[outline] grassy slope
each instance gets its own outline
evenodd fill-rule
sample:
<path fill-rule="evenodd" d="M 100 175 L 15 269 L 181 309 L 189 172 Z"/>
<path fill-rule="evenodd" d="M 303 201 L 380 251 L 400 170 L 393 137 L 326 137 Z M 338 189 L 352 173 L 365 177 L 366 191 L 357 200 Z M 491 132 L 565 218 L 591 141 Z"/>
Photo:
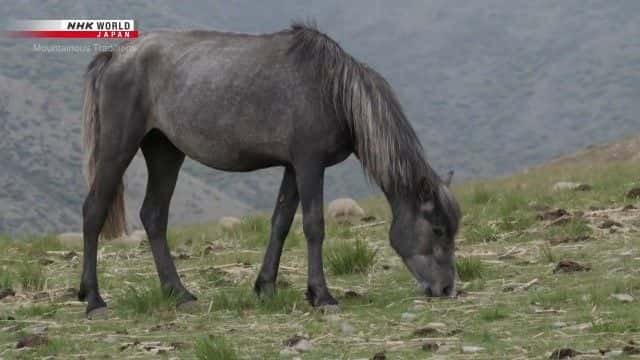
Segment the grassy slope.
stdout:
<path fill-rule="evenodd" d="M 446 358 L 548 357 L 554 349 L 568 347 L 591 354 L 601 348 L 621 349 L 631 338 L 640 341 L 640 317 L 637 313 L 637 302 L 625 304 L 609 296 L 614 293 L 626 293 L 640 299 L 640 240 L 636 232 L 640 224 L 640 210 L 622 210 L 622 206 L 636 203 L 624 196 L 637 182 L 637 162 L 615 162 L 577 165 L 559 164 L 533 169 L 527 173 L 490 182 L 467 184 L 455 189 L 466 211 L 458 246 L 461 297 L 443 300 L 416 296 L 410 276 L 387 244 L 388 224 L 352 229 L 360 220 L 347 224 L 328 223 L 328 252 L 339 243 L 353 243 L 361 238 L 377 254 L 368 272 L 348 274 L 342 258 L 335 275 L 329 266 L 328 282 L 343 306 L 340 315 L 323 315 L 313 311 L 304 300 L 306 256 L 300 226 L 296 224 L 283 256 L 279 296 L 263 303 L 252 296 L 251 287 L 261 260 L 269 227 L 266 218 L 248 218 L 240 230 L 228 233 L 210 224 L 173 229 L 170 239 L 176 255 L 184 254 L 176 263 L 188 288 L 198 294 L 203 309 L 197 314 L 176 313 L 170 301 L 161 297 L 148 247 L 130 248 L 109 244 L 101 246 L 99 272 L 103 293 L 112 310 L 108 320 L 86 321 L 83 315 L 84 305 L 67 296 L 67 288 L 77 286 L 81 261 L 51 239 L 35 239 L 31 242 L 0 241 L 0 287 L 11 283 L 18 295 L 0 301 L 0 317 L 13 316 L 16 320 L 0 321 L 0 358 L 84 355 L 102 354 L 106 357 L 151 357 L 154 351 L 165 352 L 165 356 L 223 358 L 275 358 L 284 347 L 283 342 L 297 333 L 309 337 L 313 347 L 303 358 L 370 358 L 377 352 L 386 351 L 387 358 L 414 358 L 428 355 L 423 348 L 425 341 L 440 345 L 436 353 Z M 536 219 L 536 207 L 561 207 L 571 214 L 570 222 L 555 227 Z M 50 344 L 27 350 L 14 350 L 18 338 L 45 325 Z M 589 182 L 594 190 L 586 192 L 551 192 L 552 183 L 560 180 Z M 591 271 L 566 274 L 552 274 L 556 263 L 566 258 L 590 265 Z M 372 199 L 363 205 L 380 220 L 390 216 L 382 199 Z M 608 218 L 623 224 L 614 231 L 597 227 Z M 485 350 L 476 354 L 463 354 L 463 346 L 479 346 Z M 525 290 L 520 286 L 536 279 L 535 283 Z M 360 297 L 349 296 L 349 289 L 359 293 Z M 45 259 L 54 261 L 44 266 Z"/>

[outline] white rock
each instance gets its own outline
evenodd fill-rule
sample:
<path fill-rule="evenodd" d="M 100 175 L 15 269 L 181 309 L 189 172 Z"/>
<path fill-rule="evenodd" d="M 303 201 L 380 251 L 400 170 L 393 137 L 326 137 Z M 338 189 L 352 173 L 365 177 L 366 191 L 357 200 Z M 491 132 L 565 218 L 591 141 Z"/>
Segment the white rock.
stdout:
<path fill-rule="evenodd" d="M 427 324 L 426 323 L 425 327 L 436 329 L 442 329 L 446 328 L 447 325 L 445 323 L 437 322 L 431 322 Z"/>
<path fill-rule="evenodd" d="M 136 230 L 129 234 L 129 238 L 133 241 L 135 241 L 139 243 L 144 241 L 147 240 L 147 235 L 145 230 Z"/>
<path fill-rule="evenodd" d="M 405 322 L 411 322 L 417 319 L 417 315 L 410 313 L 403 313 L 401 316 L 401 320 Z"/>
<path fill-rule="evenodd" d="M 66 233 L 62 233 L 57 235 L 57 240 L 65 247 L 83 247 L 83 234 L 80 232 L 68 232 Z"/>
<path fill-rule="evenodd" d="M 348 216 L 364 216 L 365 214 L 364 210 L 362 209 L 356 201 L 350 198 L 340 198 L 334 200 L 329 203 L 328 209 L 328 213 L 331 218 L 336 218 Z"/>
<path fill-rule="evenodd" d="M 589 184 L 572 182 L 557 182 L 552 186 L 553 191 L 563 191 L 567 190 L 574 191 L 587 191 L 591 190 L 591 186 Z"/>
<path fill-rule="evenodd" d="M 219 225 L 223 228 L 228 230 L 232 230 L 239 226 L 241 224 L 241 220 L 237 218 L 233 217 L 223 217 L 219 219 Z"/>
<path fill-rule="evenodd" d="M 290 348 L 288 347 L 281 350 L 279 356 L 280 354 L 280 357 L 288 358 L 298 354 L 293 348 Z"/>
<path fill-rule="evenodd" d="M 618 300 L 624 303 L 630 303 L 634 301 L 634 299 L 631 295 L 627 294 L 612 294 L 611 296 L 617 300 Z"/>
<path fill-rule="evenodd" d="M 312 343 L 309 340 L 305 339 L 300 339 L 293 347 L 293 349 L 299 352 L 306 352 L 310 351 L 312 347 Z"/>
<path fill-rule="evenodd" d="M 481 347 L 477 346 L 463 346 L 462 348 L 462 352 L 465 353 L 476 353 L 484 351 L 485 349 Z"/>
<path fill-rule="evenodd" d="M 565 322 L 555 322 L 551 324 L 551 327 L 557 329 L 566 327 L 569 325 Z"/>

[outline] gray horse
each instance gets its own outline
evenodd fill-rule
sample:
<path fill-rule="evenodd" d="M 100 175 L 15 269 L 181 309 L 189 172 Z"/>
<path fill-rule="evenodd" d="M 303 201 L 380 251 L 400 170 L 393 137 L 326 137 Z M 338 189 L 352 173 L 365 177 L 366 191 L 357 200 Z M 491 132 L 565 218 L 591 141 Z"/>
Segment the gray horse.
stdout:
<path fill-rule="evenodd" d="M 393 215 L 389 241 L 428 296 L 449 296 L 455 293 L 454 239 L 458 229 L 460 214 L 458 204 L 446 185 L 425 160 L 422 146 L 388 83 L 375 71 L 346 53 L 337 43 L 311 25 L 295 24 L 289 29 L 270 34 L 254 35 L 209 31 L 155 32 L 122 44 L 113 51 L 98 53 L 88 67 L 85 89 L 83 115 L 86 161 L 85 170 L 90 189 L 83 206 L 84 258 L 79 298 L 88 302 L 87 313 L 90 317 L 104 311 L 107 307 L 99 293 L 96 269 L 97 242 L 101 233 L 106 238 L 121 235 L 126 229 L 124 210 L 122 176 L 139 148 L 142 152 L 148 168 L 148 184 L 140 216 L 148 236 L 162 288 L 177 297 L 180 306 L 197 300 L 182 284 L 171 257 L 166 238 L 169 204 L 185 155 L 215 169 L 242 172 L 276 166 L 284 167 L 284 174 L 272 218 L 270 239 L 255 286 L 257 294 L 267 295 L 274 292 L 281 253 L 298 204 L 302 204 L 303 226 L 308 252 L 308 299 L 314 307 L 336 306 L 337 302 L 329 292 L 323 271 L 322 246 L 324 237 L 323 182 L 325 168 L 341 162 L 354 152 L 370 178 L 378 184 L 388 199 Z"/>

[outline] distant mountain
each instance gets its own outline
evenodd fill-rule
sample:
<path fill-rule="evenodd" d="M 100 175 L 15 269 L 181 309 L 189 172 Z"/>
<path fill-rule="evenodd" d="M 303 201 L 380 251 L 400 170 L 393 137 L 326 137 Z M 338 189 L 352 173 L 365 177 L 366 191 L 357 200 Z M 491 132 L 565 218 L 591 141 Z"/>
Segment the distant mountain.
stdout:
<path fill-rule="evenodd" d="M 391 82 L 426 148 L 427 156 L 439 172 L 454 168 L 459 180 L 504 174 L 586 146 L 639 132 L 640 94 L 640 2 L 633 0 L 606 1 L 584 0 L 489 0 L 472 2 L 460 0 L 412 0 L 400 2 L 360 0 L 346 2 L 331 0 L 321 2 L 280 0 L 265 3 L 243 0 L 230 2 L 197 0 L 188 3 L 170 0 L 133 5 L 121 0 L 103 2 L 94 0 L 81 2 L 29 0 L 4 4 L 0 11 L 0 26 L 14 18 L 136 18 L 142 32 L 159 28 L 215 28 L 233 31 L 268 32 L 285 28 L 292 19 L 314 18 L 323 30 L 340 42 L 347 51 L 377 69 Z M 80 229 L 80 209 L 85 190 L 80 169 L 81 158 L 79 116 L 83 73 L 91 53 L 49 53 L 33 51 L 33 44 L 78 44 L 73 42 L 0 39 L 0 232 L 44 232 Z M 182 173 L 171 214 L 173 223 L 191 222 L 272 207 L 280 181 L 280 169 L 270 169 L 251 174 L 221 173 L 188 161 Z M 352 159 L 329 170 L 326 197 L 364 196 L 378 190 L 366 183 L 356 160 Z M 139 158 L 129 173 L 130 215 L 134 221 L 144 189 L 145 169 Z"/>

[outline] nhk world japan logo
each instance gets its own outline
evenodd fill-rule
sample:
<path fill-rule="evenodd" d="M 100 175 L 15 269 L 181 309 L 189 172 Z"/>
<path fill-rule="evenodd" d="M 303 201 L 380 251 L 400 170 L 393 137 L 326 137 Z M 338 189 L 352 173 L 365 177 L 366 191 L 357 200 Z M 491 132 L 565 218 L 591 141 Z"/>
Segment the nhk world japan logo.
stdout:
<path fill-rule="evenodd" d="M 138 30 L 136 29 L 134 20 L 71 19 L 69 20 L 14 20 L 5 33 L 11 37 L 42 38 L 55 38 L 59 39 L 63 38 L 94 39 L 125 39 L 138 37 Z"/>

